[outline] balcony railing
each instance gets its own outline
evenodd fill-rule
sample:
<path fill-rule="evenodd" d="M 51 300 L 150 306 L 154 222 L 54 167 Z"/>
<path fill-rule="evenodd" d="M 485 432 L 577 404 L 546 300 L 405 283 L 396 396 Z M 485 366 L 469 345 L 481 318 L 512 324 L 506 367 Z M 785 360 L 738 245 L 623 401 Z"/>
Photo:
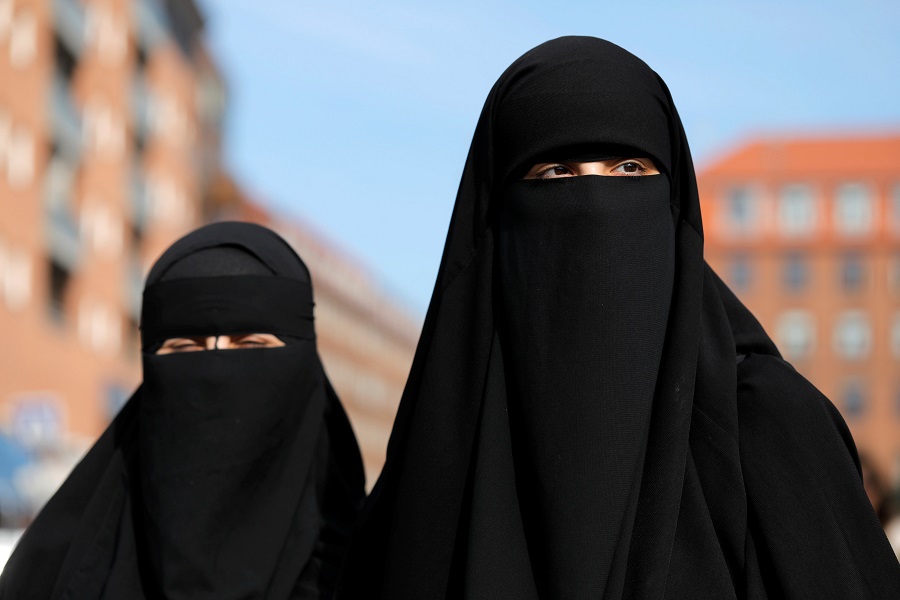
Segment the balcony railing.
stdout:
<path fill-rule="evenodd" d="M 60 37 L 66 45 L 77 57 L 83 51 L 86 26 L 85 12 L 83 4 L 77 0 L 53 0 L 54 25 Z"/>
<path fill-rule="evenodd" d="M 78 226 L 74 217 L 69 210 L 62 208 L 55 208 L 47 211 L 46 216 L 46 236 L 49 255 L 57 262 L 71 271 L 76 269 L 81 260 L 81 244 Z"/>
<path fill-rule="evenodd" d="M 143 275 L 138 259 L 135 257 L 130 260 L 127 267 L 127 273 L 124 281 L 126 306 L 129 314 L 137 323 L 140 319 L 143 289 L 144 288 Z"/>
<path fill-rule="evenodd" d="M 138 40 L 141 48 L 147 51 L 168 39 L 168 22 L 163 8 L 158 0 L 138 0 L 133 3 L 133 17 Z"/>
<path fill-rule="evenodd" d="M 143 140 L 147 140 L 151 133 L 151 125 L 152 96 L 145 79 L 141 76 L 137 76 L 132 80 L 131 93 L 131 106 L 134 123 L 134 131 L 136 136 Z"/>
<path fill-rule="evenodd" d="M 51 127 L 54 141 L 58 143 L 61 152 L 69 161 L 76 162 L 80 159 L 82 143 L 82 120 L 78 110 L 72 101 L 68 84 L 63 76 L 55 71 L 52 79 L 49 108 Z"/>
<path fill-rule="evenodd" d="M 150 204 L 150 200 L 144 176 L 141 170 L 138 166 L 134 166 L 130 177 L 129 188 L 129 197 L 128 214 L 136 230 L 141 231 L 145 230 L 149 218 Z"/>
<path fill-rule="evenodd" d="M 71 193 L 73 174 L 73 168 L 62 159 L 54 157 L 50 162 L 47 169 L 44 182 L 45 232 L 48 253 L 54 260 L 71 271 L 77 266 L 81 258 L 81 244 L 80 233 L 77 221 L 71 210 Z"/>

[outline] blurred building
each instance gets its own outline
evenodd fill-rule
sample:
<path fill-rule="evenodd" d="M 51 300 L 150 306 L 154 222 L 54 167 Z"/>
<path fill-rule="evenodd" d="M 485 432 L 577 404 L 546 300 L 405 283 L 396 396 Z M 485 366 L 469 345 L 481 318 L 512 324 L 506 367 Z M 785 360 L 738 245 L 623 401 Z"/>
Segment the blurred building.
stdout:
<path fill-rule="evenodd" d="M 774 338 L 784 356 L 834 402 L 850 426 L 859 449 L 869 455 L 884 474 L 900 484 L 900 135 L 821 138 L 769 138 L 750 141 L 707 166 L 698 175 L 704 221 L 707 261 L 751 309 Z"/>
<path fill-rule="evenodd" d="M 227 89 L 203 40 L 204 18 L 192 0 L 0 0 L 0 328 L 6 340 L 0 347 L 0 523 L 7 519 L 17 493 L 30 506 L 46 498 L 85 448 L 108 424 L 141 379 L 137 328 L 144 274 L 159 254 L 180 235 L 221 214 L 227 179 L 221 172 L 220 148 Z M 379 470 L 386 439 L 414 347 L 418 325 L 382 293 L 362 269 L 306 227 L 278 223 L 309 262 L 316 278 L 319 328 L 335 331 L 320 342 L 336 387 L 347 396 L 365 450 L 370 476 Z M 260 219 L 265 213 L 246 202 L 241 210 Z M 39 473 L 22 458 L 22 447 L 32 463 L 39 457 Z"/>
<path fill-rule="evenodd" d="M 128 397 L 140 375 L 136 329 L 143 275 L 152 260 L 175 238 L 203 221 L 200 199 L 218 166 L 218 135 L 224 108 L 224 86 L 202 44 L 203 19 L 191 1 L 117 0 L 0 0 L 0 327 L 16 344 L 0 344 L 0 415 L 8 433 L 49 460 L 74 439 L 72 454 L 83 447 L 71 433 L 88 441 L 97 435 Z M 32 477 L 31 495 L 38 498 L 52 488 L 52 476 L 45 483 Z M 62 459 L 56 470 L 64 473 L 69 463 Z"/>

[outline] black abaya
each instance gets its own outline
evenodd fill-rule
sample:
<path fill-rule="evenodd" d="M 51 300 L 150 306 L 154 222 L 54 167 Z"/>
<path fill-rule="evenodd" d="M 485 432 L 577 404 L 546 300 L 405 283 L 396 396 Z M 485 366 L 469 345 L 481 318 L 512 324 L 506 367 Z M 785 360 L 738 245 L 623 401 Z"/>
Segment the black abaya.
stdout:
<path fill-rule="evenodd" d="M 601 39 L 570 37 L 547 42 L 524 55 L 501 76 L 485 103 L 465 167 L 432 300 L 389 445 L 386 466 L 366 506 L 351 547 L 340 599 L 440 599 L 885 598 L 900 597 L 900 571 L 862 489 L 853 442 L 835 408 L 780 357 L 761 326 L 705 264 L 699 202 L 689 147 L 665 83 L 638 58 Z M 643 177 L 582 177 L 554 180 L 519 180 L 529 167 L 541 161 L 597 156 L 650 157 L 663 174 Z"/>
<path fill-rule="evenodd" d="M 143 384 L 25 533 L 0 578 L 0 598 L 19 599 L 228 599 L 330 598 L 357 509 L 364 493 L 361 458 L 349 422 L 323 371 L 315 346 L 310 276 L 304 264 L 283 240 L 266 228 L 242 223 L 221 223 L 199 229 L 178 241 L 157 262 L 149 275 L 142 308 Z M 158 355 L 153 352 L 166 338 L 272 332 L 285 342 L 284 347 L 223 350 Z"/>

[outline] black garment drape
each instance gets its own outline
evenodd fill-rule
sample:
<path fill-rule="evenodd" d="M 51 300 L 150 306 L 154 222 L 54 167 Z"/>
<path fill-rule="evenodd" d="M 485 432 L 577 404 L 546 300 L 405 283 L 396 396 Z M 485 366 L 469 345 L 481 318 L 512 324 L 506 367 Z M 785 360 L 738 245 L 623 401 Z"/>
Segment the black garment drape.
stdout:
<path fill-rule="evenodd" d="M 315 343 L 310 275 L 300 259 L 280 237 L 265 228 L 245 223 L 219 223 L 202 228 L 177 241 L 156 263 L 149 275 L 141 314 L 144 382 L 25 533 L 0 578 L 0 598 L 21 599 L 227 599 L 330 598 L 363 492 L 362 462 L 349 422 L 322 369 Z M 284 347 L 224 350 L 157 355 L 152 350 L 169 336 L 275 333 L 286 342 Z"/>
<path fill-rule="evenodd" d="M 853 442 L 834 407 L 784 361 L 754 318 L 704 263 L 699 199 L 687 141 L 666 85 L 645 63 L 615 45 L 594 38 L 568 37 L 542 44 L 516 61 L 495 84 L 482 112 L 464 170 L 432 299 L 389 445 L 387 462 L 354 535 L 339 598 L 434 599 L 890 598 L 900 595 L 900 572 L 861 486 Z M 651 157 L 662 174 L 643 177 L 592 177 L 519 181 L 536 162 L 596 156 Z"/>

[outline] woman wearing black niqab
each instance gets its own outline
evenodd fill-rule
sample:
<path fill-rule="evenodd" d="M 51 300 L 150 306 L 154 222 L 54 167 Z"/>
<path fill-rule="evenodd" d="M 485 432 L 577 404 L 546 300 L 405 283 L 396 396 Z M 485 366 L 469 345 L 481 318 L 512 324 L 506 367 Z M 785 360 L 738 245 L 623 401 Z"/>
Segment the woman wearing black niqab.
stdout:
<path fill-rule="evenodd" d="M 666 85 L 645 63 L 611 43 L 592 38 L 568 37 L 542 44 L 516 61 L 494 85 L 480 118 L 463 175 L 431 304 L 389 445 L 387 462 L 353 537 L 340 599 L 469 599 L 900 598 L 900 572 L 863 492 L 853 440 L 835 408 L 782 358 L 755 319 L 705 264 L 699 202 L 688 144 Z M 578 177 L 522 179 L 537 163 L 606 161 L 617 157 L 643 157 L 662 174 L 639 177 Z"/>
<path fill-rule="evenodd" d="M 271 230 L 245 223 L 220 223 L 201 228 L 178 241 L 163 254 L 148 275 L 141 314 L 144 383 L 27 530 L 0 578 L 0 599 L 259 599 L 330 598 L 357 509 L 364 495 L 362 463 L 350 424 L 324 373 L 316 350 L 310 273 L 295 252 Z M 166 353 L 170 340 L 182 340 L 181 349 L 210 336 L 215 339 L 251 339 L 220 350 Z M 267 334 L 279 347 L 253 347 L 254 334 Z"/>

